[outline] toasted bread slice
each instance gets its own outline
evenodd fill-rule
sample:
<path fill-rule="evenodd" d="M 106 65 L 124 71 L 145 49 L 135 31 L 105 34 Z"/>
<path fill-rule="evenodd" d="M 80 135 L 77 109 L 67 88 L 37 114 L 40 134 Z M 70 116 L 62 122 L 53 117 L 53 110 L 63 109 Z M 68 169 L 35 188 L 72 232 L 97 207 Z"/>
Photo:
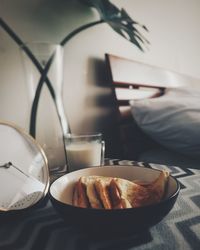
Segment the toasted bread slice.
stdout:
<path fill-rule="evenodd" d="M 165 193 L 167 185 L 167 184 L 169 177 L 169 172 L 167 171 L 161 171 L 161 172 L 156 180 L 151 183 L 145 187 L 148 188 L 151 192 L 152 193 L 153 193 L 156 198 L 156 199 L 161 200 L 163 198 L 164 198 Z"/>
<path fill-rule="evenodd" d="M 73 190 L 72 204 L 75 206 L 79 206 L 78 195 L 78 186 L 77 188 L 78 184 L 79 183 L 76 183 Z"/>
<path fill-rule="evenodd" d="M 88 176 L 86 177 L 81 177 L 80 181 L 86 186 L 86 192 L 91 208 L 96 208 L 100 209 L 103 208 L 101 201 L 99 197 L 99 194 L 97 192 L 94 184 L 97 178 L 100 178 L 97 176 Z"/>
<path fill-rule="evenodd" d="M 119 178 L 114 178 L 113 181 L 114 182 L 116 186 L 119 191 L 121 199 L 122 205 L 124 208 L 128 208 L 133 207 L 132 202 L 132 198 L 135 194 L 136 189 L 137 191 L 137 186 L 140 186 L 128 180 L 123 179 Z"/>
<path fill-rule="evenodd" d="M 128 208 L 132 207 L 129 201 L 124 197 L 123 196 L 121 191 L 115 181 L 115 179 L 112 179 L 110 183 L 110 195 L 112 203 L 112 208 L 117 209 Z"/>
<path fill-rule="evenodd" d="M 84 208 L 86 208 L 90 207 L 89 201 L 86 193 L 86 186 L 83 182 L 82 184 L 81 177 L 78 182 L 75 184 L 73 196 L 73 205 L 76 206 Z"/>
<path fill-rule="evenodd" d="M 115 209 L 119 209 L 123 208 L 123 206 L 120 193 L 118 187 L 113 179 L 112 179 L 110 183 L 109 189 L 110 191 L 110 197 L 112 201 L 112 208 Z"/>
<path fill-rule="evenodd" d="M 150 194 L 147 188 L 129 181 L 123 179 L 115 178 L 115 182 L 119 190 L 120 190 L 121 196 L 124 200 L 128 200 L 128 201 L 131 205 L 131 207 L 138 207 L 147 205 L 147 200 L 148 202 Z"/>
<path fill-rule="evenodd" d="M 159 202 L 163 197 L 165 193 L 166 184 L 168 179 L 169 173 L 165 171 L 161 171 L 160 175 L 156 179 L 156 180 L 151 183 L 143 185 L 141 185 L 131 182 L 130 181 L 118 178 L 114 178 L 114 180 L 117 186 L 122 198 L 126 201 L 128 200 L 132 207 L 139 207 L 153 204 Z"/>
<path fill-rule="evenodd" d="M 100 177 L 96 179 L 94 185 L 95 183 L 95 187 L 102 203 L 104 208 L 107 209 L 112 209 L 112 205 L 109 191 L 109 186 L 112 179 L 111 177 Z"/>

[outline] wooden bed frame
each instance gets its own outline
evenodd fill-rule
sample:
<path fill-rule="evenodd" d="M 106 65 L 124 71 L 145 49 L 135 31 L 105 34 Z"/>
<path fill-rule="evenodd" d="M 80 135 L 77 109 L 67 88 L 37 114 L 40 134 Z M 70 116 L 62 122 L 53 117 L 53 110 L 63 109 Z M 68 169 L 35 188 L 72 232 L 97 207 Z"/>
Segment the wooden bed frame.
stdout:
<path fill-rule="evenodd" d="M 130 112 L 129 101 L 144 98 L 155 98 L 164 94 L 166 88 L 177 88 L 187 84 L 188 82 L 188 77 L 169 70 L 150 65 L 109 54 L 105 54 L 106 62 L 106 66 L 108 70 L 113 96 L 115 100 L 116 110 L 122 151 L 119 157 L 126 159 L 137 160 L 140 154 L 149 149 L 161 147 L 161 146 L 146 135 L 141 130 L 134 121 L 134 119 Z"/>

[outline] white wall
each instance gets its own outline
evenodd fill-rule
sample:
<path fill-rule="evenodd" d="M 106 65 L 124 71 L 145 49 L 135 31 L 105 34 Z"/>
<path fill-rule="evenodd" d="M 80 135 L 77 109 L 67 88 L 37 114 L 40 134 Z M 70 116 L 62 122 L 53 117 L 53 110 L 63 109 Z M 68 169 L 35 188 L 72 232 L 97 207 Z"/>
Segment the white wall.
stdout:
<path fill-rule="evenodd" d="M 65 110 L 73 132 L 109 131 L 114 124 L 111 108 L 106 108 L 110 102 L 110 90 L 107 84 L 108 79 L 105 74 L 104 61 L 104 53 L 110 53 L 155 65 L 200 78 L 200 66 L 199 62 L 200 54 L 199 46 L 200 42 L 200 0 L 113 0 L 112 2 L 118 6 L 126 9 L 130 16 L 148 27 L 150 32 L 145 35 L 151 42 L 149 50 L 144 53 L 140 52 L 135 46 L 121 37 L 105 24 L 96 26 L 81 33 L 72 39 L 65 47 L 64 74 L 64 84 L 63 95 Z M 75 0 L 0 0 L 0 15 L 24 41 L 49 41 L 57 44 L 72 30 L 84 23 L 98 19 L 98 14 L 93 10 L 81 5 Z M 18 48 L 6 33 L 0 28 L 0 119 L 11 121 L 28 130 L 28 125 L 30 108 L 27 95 L 27 88 Z M 36 138 L 43 145 L 43 133 L 47 139 L 47 143 L 53 145 L 53 148 L 62 146 L 59 139 L 61 135 L 56 118 L 56 114 L 50 98 L 47 98 L 48 113 L 39 117 L 44 121 L 37 126 L 41 134 Z M 57 160 L 63 162 L 63 150 Z"/>

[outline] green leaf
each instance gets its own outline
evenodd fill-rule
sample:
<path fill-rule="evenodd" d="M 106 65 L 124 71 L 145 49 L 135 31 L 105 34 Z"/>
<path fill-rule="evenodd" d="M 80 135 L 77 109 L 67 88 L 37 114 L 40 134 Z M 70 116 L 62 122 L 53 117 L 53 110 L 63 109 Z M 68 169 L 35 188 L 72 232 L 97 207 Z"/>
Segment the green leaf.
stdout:
<path fill-rule="evenodd" d="M 132 19 L 128 14 L 123 8 L 121 10 L 117 8 L 117 7 L 108 0 L 79 0 L 83 3 L 86 4 L 91 7 L 93 7 L 97 10 L 99 14 L 101 19 L 105 22 L 116 32 L 123 37 L 131 42 L 141 50 L 144 51 L 143 47 L 148 45 L 149 43 L 147 39 L 139 32 L 138 27 L 147 32 L 148 30 L 145 26 L 140 24 Z"/>

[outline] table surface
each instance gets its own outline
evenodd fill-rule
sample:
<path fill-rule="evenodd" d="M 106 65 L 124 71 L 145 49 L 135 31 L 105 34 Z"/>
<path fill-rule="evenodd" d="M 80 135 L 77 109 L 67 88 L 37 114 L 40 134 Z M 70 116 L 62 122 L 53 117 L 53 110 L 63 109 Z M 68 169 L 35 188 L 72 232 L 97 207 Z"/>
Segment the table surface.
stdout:
<path fill-rule="evenodd" d="M 106 163 L 112 165 L 137 165 L 169 170 L 179 181 L 181 185 L 181 190 L 178 199 L 170 213 L 158 224 L 147 231 L 137 235 L 124 236 L 110 239 L 92 238 L 88 235 L 79 234 L 68 227 L 56 212 L 47 197 L 39 206 L 24 214 L 13 218 L 3 218 L 0 222 L 0 250 L 31 250 L 35 249 L 40 250 L 58 250 L 62 249 L 79 250 L 125 250 L 138 249 L 136 250 L 151 249 L 179 249 L 183 250 L 196 249 L 200 249 L 200 170 L 196 169 L 183 169 L 179 167 L 154 164 L 137 163 L 132 161 L 122 160 L 107 160 Z"/>

